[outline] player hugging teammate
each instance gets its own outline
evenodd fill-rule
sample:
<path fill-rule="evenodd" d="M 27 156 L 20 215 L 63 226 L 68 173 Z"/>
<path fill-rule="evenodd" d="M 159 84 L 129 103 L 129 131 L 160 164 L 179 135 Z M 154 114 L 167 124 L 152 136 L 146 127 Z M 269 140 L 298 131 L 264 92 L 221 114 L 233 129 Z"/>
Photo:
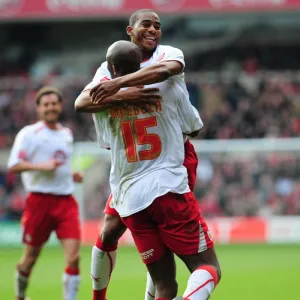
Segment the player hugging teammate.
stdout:
<path fill-rule="evenodd" d="M 196 136 L 203 125 L 197 111 L 190 103 L 183 72 L 185 64 L 183 54 L 179 49 L 159 44 L 161 36 L 161 25 L 158 15 L 151 10 L 139 10 L 131 16 L 127 31 L 132 43 L 123 41 L 114 44 L 108 49 L 107 59 L 98 70 L 93 80 L 76 100 L 75 107 L 78 111 L 92 113 L 100 146 L 111 149 L 112 167 L 110 179 L 112 194 L 108 200 L 105 212 L 104 225 L 93 249 L 91 272 L 93 283 L 93 300 L 106 300 L 106 291 L 115 263 L 118 241 L 128 227 L 132 234 L 143 261 L 148 268 L 147 285 L 145 299 L 170 300 L 177 296 L 177 284 L 175 276 L 175 264 L 173 252 L 182 259 L 191 273 L 183 299 L 207 300 L 222 276 L 207 226 L 202 216 L 196 199 L 192 191 L 195 183 L 198 159 L 194 149 L 186 136 Z M 132 112 L 135 106 L 141 106 L 145 110 L 140 113 L 127 115 L 111 115 L 120 104 L 127 105 L 127 112 Z M 156 106 L 159 100 L 162 110 L 150 109 L 149 103 Z M 111 125 L 111 118 L 115 118 L 114 129 Z"/>

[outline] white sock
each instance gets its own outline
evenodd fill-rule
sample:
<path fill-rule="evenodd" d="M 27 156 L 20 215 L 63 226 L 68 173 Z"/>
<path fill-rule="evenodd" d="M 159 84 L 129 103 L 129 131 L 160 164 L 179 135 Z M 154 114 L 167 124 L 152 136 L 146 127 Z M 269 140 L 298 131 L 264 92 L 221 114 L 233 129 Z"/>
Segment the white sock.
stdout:
<path fill-rule="evenodd" d="M 147 279 L 145 295 L 145 300 L 154 300 L 155 298 L 156 289 L 152 279 L 148 271 L 147 273 Z"/>
<path fill-rule="evenodd" d="M 75 300 L 77 299 L 77 295 L 80 282 L 80 275 L 72 275 L 65 273 L 63 275 L 64 299 L 65 300 Z"/>
<path fill-rule="evenodd" d="M 29 281 L 29 274 L 30 273 L 26 274 L 22 272 L 21 272 L 17 269 L 15 276 L 15 286 L 16 296 L 19 298 L 25 298 L 25 294 Z"/>
<path fill-rule="evenodd" d="M 188 283 L 186 291 L 185 291 L 183 296 L 184 300 L 206 300 L 210 298 L 210 296 L 214 289 L 218 281 L 218 276 L 216 271 L 213 267 L 209 266 L 202 266 L 195 270 L 191 275 L 188 281 Z"/>
<path fill-rule="evenodd" d="M 112 251 L 110 252 L 106 252 L 101 250 L 96 246 L 94 244 L 92 251 L 91 271 L 91 275 L 93 283 L 93 290 L 102 290 L 107 288 L 110 278 L 112 272 L 114 268 L 116 261 L 116 256 L 117 250 Z"/>

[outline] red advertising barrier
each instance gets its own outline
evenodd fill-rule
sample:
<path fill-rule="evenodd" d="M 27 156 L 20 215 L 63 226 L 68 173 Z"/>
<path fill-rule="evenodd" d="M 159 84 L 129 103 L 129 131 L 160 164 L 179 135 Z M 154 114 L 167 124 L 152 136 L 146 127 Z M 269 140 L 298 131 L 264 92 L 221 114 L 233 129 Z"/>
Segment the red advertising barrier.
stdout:
<path fill-rule="evenodd" d="M 263 243 L 269 240 L 267 236 L 268 230 L 267 231 L 268 221 L 260 218 L 238 218 L 223 218 L 211 219 L 207 220 L 210 231 L 213 238 L 216 243 Z M 95 241 L 100 231 L 101 226 L 101 222 L 95 221 L 88 221 L 83 224 L 83 244 L 93 244 Z M 134 245 L 133 240 L 128 229 L 120 241 L 120 244 L 129 245 Z"/>
<path fill-rule="evenodd" d="M 165 13 L 167 14 L 176 13 L 227 12 L 252 11 L 268 10 L 270 11 L 277 10 L 279 11 L 300 9 L 300 0 L 0 0 L 0 19 L 4 19 L 51 18 L 86 18 L 100 16 L 128 15 L 134 11 L 143 8 L 151 8 L 160 13 Z"/>

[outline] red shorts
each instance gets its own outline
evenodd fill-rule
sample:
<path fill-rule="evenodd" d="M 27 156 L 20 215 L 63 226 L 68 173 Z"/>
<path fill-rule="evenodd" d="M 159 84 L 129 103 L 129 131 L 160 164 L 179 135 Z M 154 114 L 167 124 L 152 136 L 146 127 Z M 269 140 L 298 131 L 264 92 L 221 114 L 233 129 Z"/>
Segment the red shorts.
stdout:
<path fill-rule="evenodd" d="M 24 212 L 22 217 L 23 235 L 23 242 L 29 245 L 36 246 L 41 246 L 47 241 L 52 231 L 55 231 L 58 239 L 68 239 L 70 238 L 79 240 L 81 237 L 81 233 L 78 204 L 72 195 L 60 196 L 51 194 L 35 193 L 31 193 L 27 196 Z"/>
<path fill-rule="evenodd" d="M 193 192 L 183 194 L 179 194 L 169 193 L 156 199 L 148 208 L 130 216 L 121 219 L 131 232 L 136 245 L 144 263 L 149 264 L 161 258 L 165 253 L 167 248 L 172 252 L 178 255 L 190 255 L 202 252 L 213 247 L 214 245 L 209 233 L 208 228 L 201 214 Z"/>
<path fill-rule="evenodd" d="M 184 145 L 185 149 L 185 156 L 183 164 L 183 166 L 185 166 L 187 170 L 188 178 L 188 184 L 191 191 L 193 191 L 196 182 L 197 172 L 198 162 L 198 158 L 195 150 L 193 145 L 192 144 L 189 140 L 187 140 Z"/>
<path fill-rule="evenodd" d="M 186 167 L 188 176 L 188 182 L 190 190 L 193 191 L 194 189 L 197 174 L 198 158 L 193 145 L 192 144 L 189 140 L 187 140 L 184 145 L 185 149 L 185 157 L 183 165 Z M 110 203 L 112 199 L 112 195 L 110 194 L 105 206 L 104 213 L 107 214 L 116 216 L 119 214 L 118 213 L 115 209 L 110 207 Z"/>

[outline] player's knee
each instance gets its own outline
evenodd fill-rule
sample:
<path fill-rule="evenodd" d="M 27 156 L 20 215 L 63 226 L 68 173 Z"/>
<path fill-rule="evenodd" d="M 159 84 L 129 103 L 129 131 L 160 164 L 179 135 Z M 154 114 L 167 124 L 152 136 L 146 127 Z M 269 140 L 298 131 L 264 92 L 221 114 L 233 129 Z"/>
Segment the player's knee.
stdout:
<path fill-rule="evenodd" d="M 21 267 L 22 265 L 22 270 L 28 272 L 30 271 L 36 262 L 39 256 L 40 251 L 38 250 L 33 249 L 32 251 L 28 251 L 24 256 L 20 263 Z"/>
<path fill-rule="evenodd" d="M 69 267 L 73 267 L 77 268 L 79 267 L 79 263 L 80 259 L 79 251 L 68 255 L 67 260 L 67 264 Z"/>
<path fill-rule="evenodd" d="M 118 241 L 125 231 L 126 229 L 125 225 L 122 222 L 118 216 L 106 215 L 105 216 L 104 225 L 101 231 L 100 235 L 102 243 L 104 247 L 111 247 L 117 245 Z"/>

